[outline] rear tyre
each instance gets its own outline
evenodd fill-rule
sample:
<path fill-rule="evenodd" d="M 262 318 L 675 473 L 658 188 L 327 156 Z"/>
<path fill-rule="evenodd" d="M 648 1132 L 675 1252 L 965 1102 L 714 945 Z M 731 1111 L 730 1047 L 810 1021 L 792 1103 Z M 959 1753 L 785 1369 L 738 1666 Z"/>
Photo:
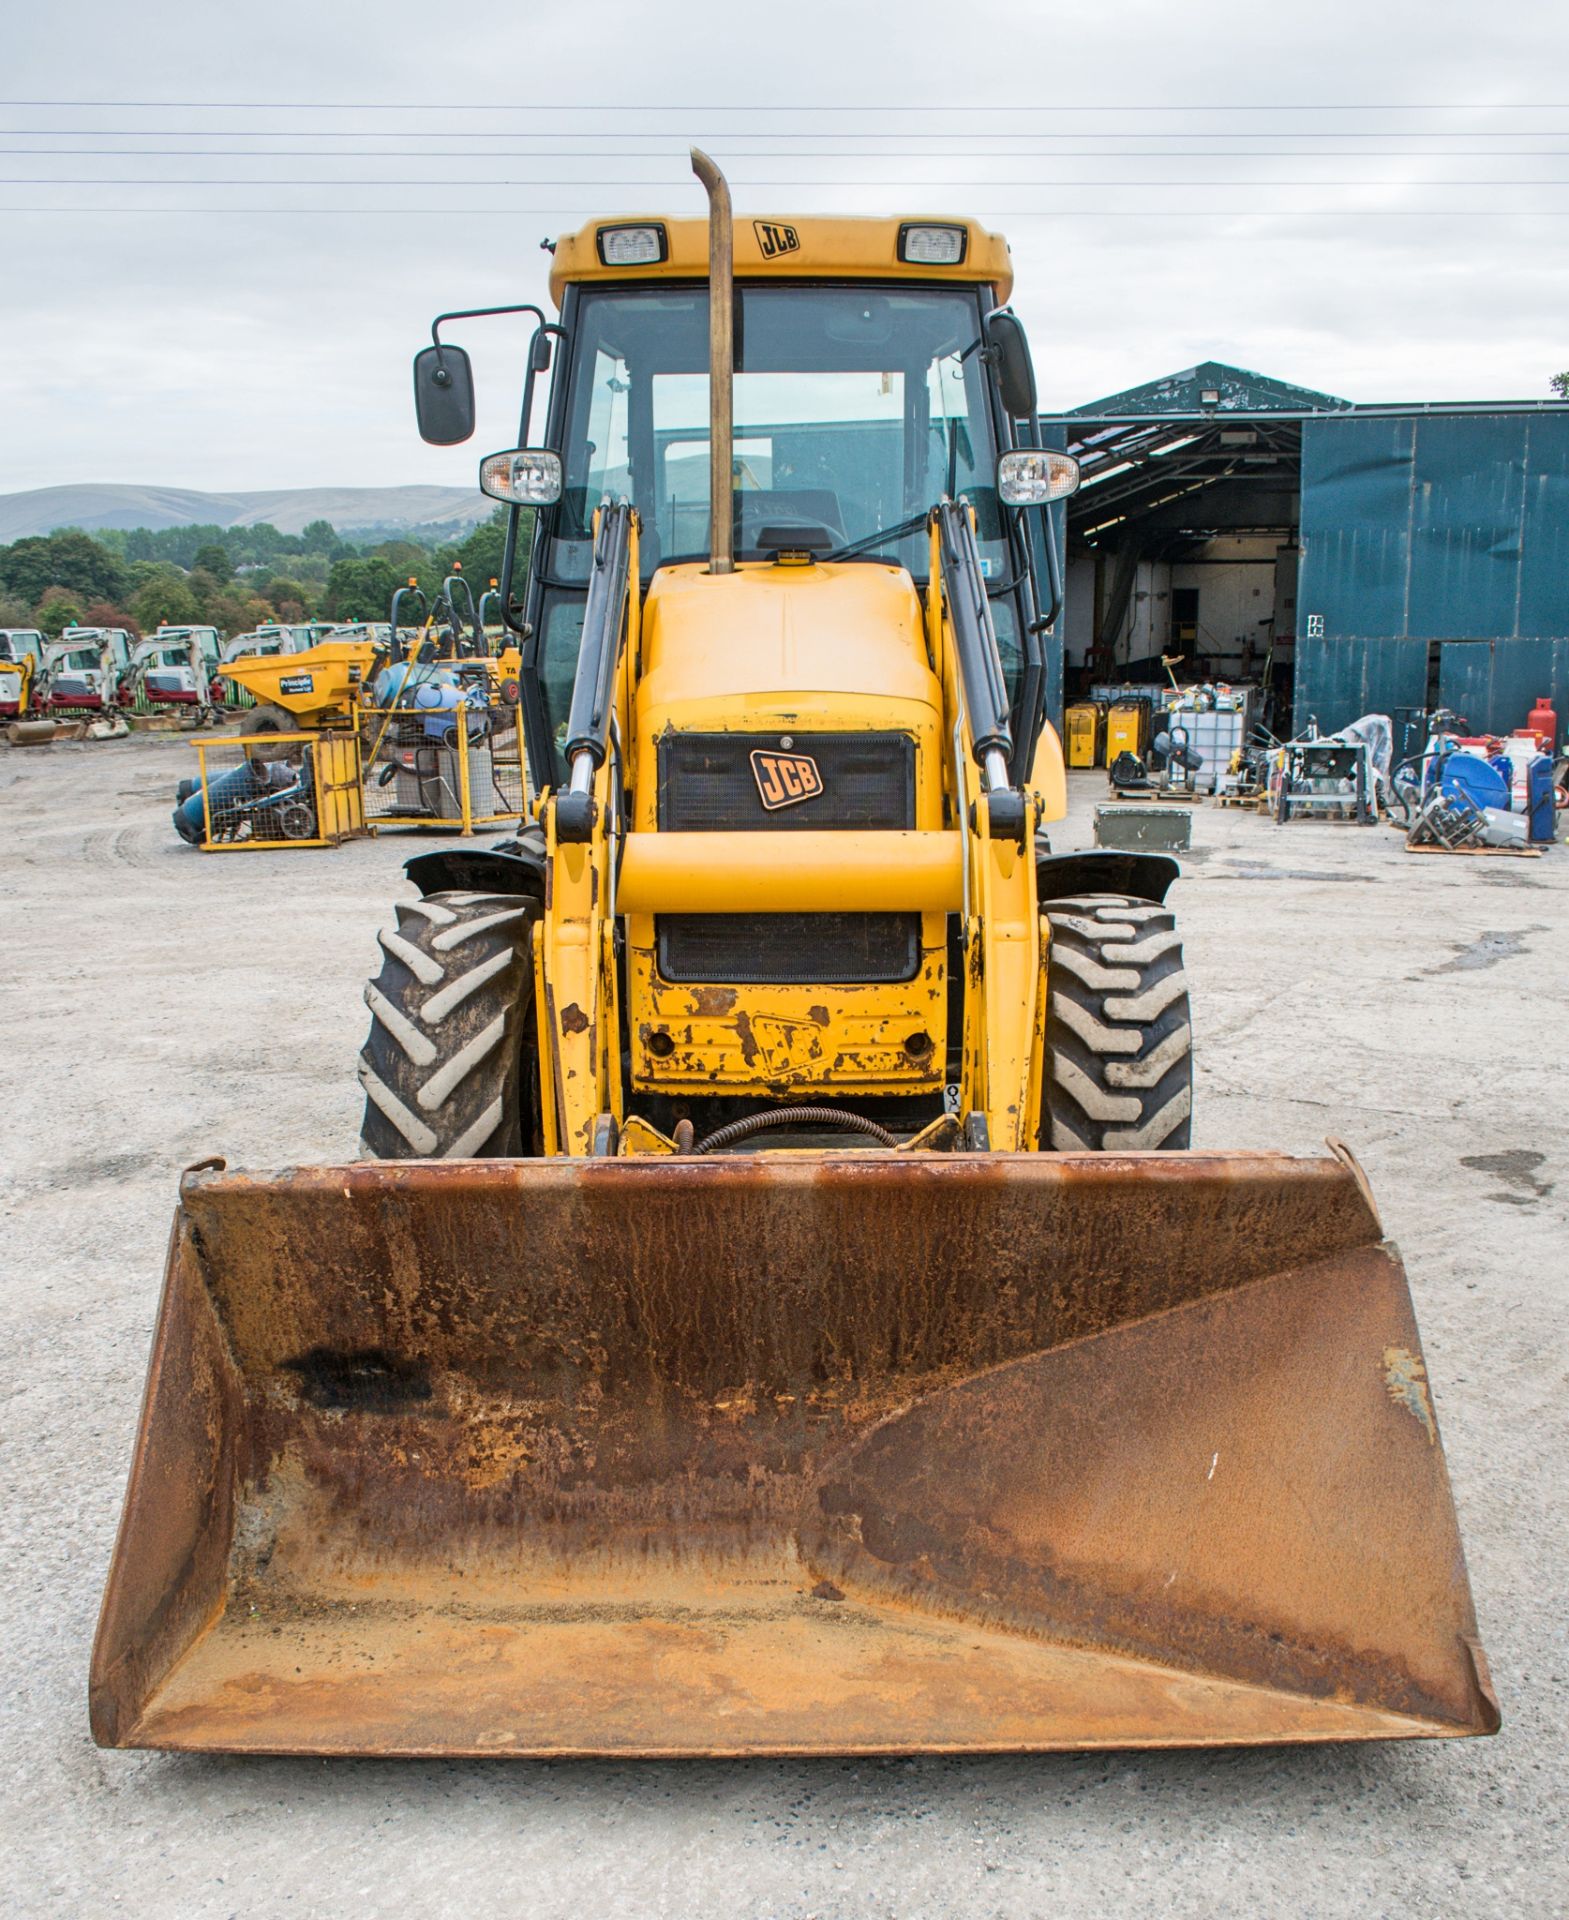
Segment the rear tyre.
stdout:
<path fill-rule="evenodd" d="M 263 704 L 246 715 L 240 731 L 245 735 L 270 736 L 295 733 L 301 730 L 295 716 L 274 705 Z M 296 740 L 274 747 L 264 739 L 249 743 L 245 749 L 248 759 L 277 760 L 293 764 L 302 763 L 305 748 L 303 742 Z"/>
<path fill-rule="evenodd" d="M 1052 933 L 1048 952 L 1046 1058 L 1043 1067 L 1040 1147 L 1060 1151 L 1120 1151 L 1188 1148 L 1191 1135 L 1191 1023 L 1180 935 L 1170 908 L 1120 895 L 1086 895 L 1046 903 Z"/>
<path fill-rule="evenodd" d="M 518 896 L 448 891 L 397 905 L 397 926 L 378 935 L 383 954 L 381 970 L 364 991 L 372 1017 L 358 1072 L 367 1097 L 360 1145 L 370 1159 L 513 1157 L 539 1152 L 537 1051 L 533 1015 L 532 931 L 541 910 L 536 900 Z"/>

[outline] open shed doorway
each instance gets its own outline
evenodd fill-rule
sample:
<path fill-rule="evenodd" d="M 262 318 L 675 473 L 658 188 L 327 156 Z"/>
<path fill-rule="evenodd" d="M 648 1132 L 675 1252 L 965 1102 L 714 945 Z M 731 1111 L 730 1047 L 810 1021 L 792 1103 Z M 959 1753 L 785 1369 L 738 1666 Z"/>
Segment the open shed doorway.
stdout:
<path fill-rule="evenodd" d="M 1166 657 L 1181 684 L 1214 681 L 1257 688 L 1253 716 L 1267 725 L 1289 729 L 1297 638 L 1297 575 L 1300 552 L 1302 419 L 1308 413 L 1341 410 L 1346 402 L 1212 363 L 1109 398 L 1051 423 L 1055 436 L 1080 462 L 1084 481 L 1067 514 L 1067 567 L 1063 629 L 1065 690 L 1069 700 L 1105 685 L 1167 683 Z"/>

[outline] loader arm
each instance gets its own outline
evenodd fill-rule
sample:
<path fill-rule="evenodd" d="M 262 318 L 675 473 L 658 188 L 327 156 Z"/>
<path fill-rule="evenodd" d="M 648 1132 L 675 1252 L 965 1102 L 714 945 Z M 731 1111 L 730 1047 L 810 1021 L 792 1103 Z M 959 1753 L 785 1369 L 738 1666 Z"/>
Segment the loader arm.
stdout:
<path fill-rule="evenodd" d="M 1040 1113 L 1039 1065 L 1045 1017 L 1045 941 L 1050 932 L 1038 910 L 1033 835 L 1043 807 L 1037 793 L 1013 788 L 1008 770 L 1013 751 L 1004 674 L 975 541 L 973 513 L 965 502 L 943 501 L 930 517 L 931 554 L 928 617 L 929 644 L 942 679 L 946 712 L 953 717 L 953 810 L 964 847 L 963 955 L 965 1032 L 959 1102 L 973 1147 L 1004 1151 L 1029 1150 L 1037 1142 Z"/>
<path fill-rule="evenodd" d="M 603 1115 L 617 1128 L 622 1118 L 621 1025 L 616 966 L 615 843 L 619 837 L 622 777 L 616 740 L 624 738 L 640 611 L 637 516 L 627 502 L 606 503 L 596 517 L 591 579 L 568 725 L 569 786 L 546 795 L 542 807 L 548 860 L 545 914 L 534 935 L 535 994 L 541 1062 L 542 1114 L 547 1151 L 577 1155 L 615 1151 L 614 1135 L 600 1126 Z"/>

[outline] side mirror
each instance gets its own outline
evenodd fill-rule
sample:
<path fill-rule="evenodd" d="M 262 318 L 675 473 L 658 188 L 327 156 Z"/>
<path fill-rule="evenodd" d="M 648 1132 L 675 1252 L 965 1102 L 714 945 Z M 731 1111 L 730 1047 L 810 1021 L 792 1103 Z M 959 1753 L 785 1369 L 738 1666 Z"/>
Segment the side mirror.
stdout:
<path fill-rule="evenodd" d="M 472 368 L 466 351 L 451 344 L 426 347 L 414 357 L 413 369 L 416 412 L 420 436 L 429 444 L 440 446 L 456 445 L 470 438 L 476 425 Z"/>
<path fill-rule="evenodd" d="M 1005 410 L 1014 419 L 1034 418 L 1037 406 L 1037 391 L 1029 345 L 1021 323 L 1011 310 L 1004 308 L 993 311 L 986 319 L 987 357 L 993 368 Z"/>

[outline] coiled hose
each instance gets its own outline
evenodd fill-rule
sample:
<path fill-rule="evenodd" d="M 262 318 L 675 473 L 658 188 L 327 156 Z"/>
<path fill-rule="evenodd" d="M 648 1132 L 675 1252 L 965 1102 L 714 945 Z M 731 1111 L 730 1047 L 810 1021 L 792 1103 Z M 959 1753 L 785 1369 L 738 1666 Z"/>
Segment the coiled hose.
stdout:
<path fill-rule="evenodd" d="M 880 1145 L 890 1148 L 898 1146 L 896 1136 L 881 1125 L 863 1116 L 822 1106 L 804 1105 L 758 1111 L 721 1126 L 694 1146 L 691 1151 L 698 1155 L 709 1153 L 764 1131 L 784 1126 L 811 1126 L 839 1128 L 872 1136 Z"/>

